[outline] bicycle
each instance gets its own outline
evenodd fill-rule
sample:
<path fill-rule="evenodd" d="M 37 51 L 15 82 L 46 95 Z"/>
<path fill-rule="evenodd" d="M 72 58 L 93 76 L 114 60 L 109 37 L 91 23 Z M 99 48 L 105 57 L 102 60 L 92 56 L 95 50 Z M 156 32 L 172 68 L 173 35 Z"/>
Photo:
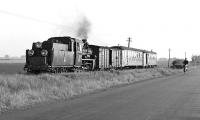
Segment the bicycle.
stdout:
<path fill-rule="evenodd" d="M 184 74 L 188 69 L 188 65 L 184 65 L 184 69 L 183 67 Z"/>

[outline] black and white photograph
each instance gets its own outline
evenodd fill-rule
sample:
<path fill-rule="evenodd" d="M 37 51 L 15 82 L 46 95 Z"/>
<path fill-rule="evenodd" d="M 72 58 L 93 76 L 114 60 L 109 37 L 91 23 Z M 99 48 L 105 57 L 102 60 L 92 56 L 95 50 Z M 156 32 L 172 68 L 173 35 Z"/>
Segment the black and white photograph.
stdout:
<path fill-rule="evenodd" d="M 0 120 L 200 120 L 200 10 L 200 1 L 196 0 L 1 0 L 0 3 L 0 109 Z"/>

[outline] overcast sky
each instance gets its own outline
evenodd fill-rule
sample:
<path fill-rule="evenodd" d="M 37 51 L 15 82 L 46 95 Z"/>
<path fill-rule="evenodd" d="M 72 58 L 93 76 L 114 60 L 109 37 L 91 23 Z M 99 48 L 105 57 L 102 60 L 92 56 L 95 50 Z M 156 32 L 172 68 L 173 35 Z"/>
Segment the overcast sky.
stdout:
<path fill-rule="evenodd" d="M 200 54 L 200 47 L 199 43 L 200 37 L 200 1 L 196 0 L 5 0 L 1 0 L 0 5 L 0 56 L 7 54 L 11 56 L 20 56 L 25 54 L 25 50 L 31 48 L 33 42 L 42 41 L 54 36 L 75 36 L 74 32 L 77 28 L 77 24 L 83 17 L 87 18 L 91 25 L 88 41 L 91 44 L 96 44 L 108 46 L 120 45 L 127 46 L 127 41 L 128 37 L 132 37 L 131 47 L 152 50 L 158 53 L 158 57 L 168 57 L 168 49 L 171 48 L 171 57 L 185 58 L 184 57 L 186 51 L 188 59 L 192 55 Z"/>

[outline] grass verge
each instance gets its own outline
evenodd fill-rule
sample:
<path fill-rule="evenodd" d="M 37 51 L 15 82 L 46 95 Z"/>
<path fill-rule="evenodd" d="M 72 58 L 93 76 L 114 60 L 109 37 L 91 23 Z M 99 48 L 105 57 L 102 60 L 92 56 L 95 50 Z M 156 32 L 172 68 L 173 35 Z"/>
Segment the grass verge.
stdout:
<path fill-rule="evenodd" d="M 66 99 L 76 95 L 79 95 L 85 93 L 91 92 L 98 89 L 103 89 L 122 84 L 129 84 L 137 81 L 171 75 L 183 71 L 181 70 L 176 70 L 165 68 L 157 68 L 153 69 L 138 69 L 119 71 L 113 70 L 115 71 L 99 71 L 91 72 L 73 73 L 51 74 L 29 75 L 20 74 L 10 75 L 6 75 L 4 74 L 0 75 L 0 112 L 10 109 L 18 108 L 30 105 L 41 102 L 62 99 Z"/>

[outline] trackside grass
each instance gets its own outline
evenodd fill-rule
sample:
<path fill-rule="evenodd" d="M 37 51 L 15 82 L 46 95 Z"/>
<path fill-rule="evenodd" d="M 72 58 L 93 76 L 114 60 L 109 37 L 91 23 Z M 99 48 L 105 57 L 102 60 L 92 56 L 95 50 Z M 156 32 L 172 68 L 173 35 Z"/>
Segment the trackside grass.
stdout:
<path fill-rule="evenodd" d="M 136 81 L 144 80 L 154 78 L 171 75 L 183 71 L 181 70 L 176 70 L 165 68 L 156 68 L 154 69 L 138 69 L 119 71 L 115 70 L 111 71 L 101 71 L 89 72 L 73 73 L 51 74 L 28 75 L 24 74 L 14 74 L 12 75 L 0 74 L 0 112 L 9 109 L 19 108 L 35 104 L 36 103 L 42 102 L 69 98 L 73 96 L 91 92 L 98 89 L 103 89 L 122 84 L 130 84 Z"/>

